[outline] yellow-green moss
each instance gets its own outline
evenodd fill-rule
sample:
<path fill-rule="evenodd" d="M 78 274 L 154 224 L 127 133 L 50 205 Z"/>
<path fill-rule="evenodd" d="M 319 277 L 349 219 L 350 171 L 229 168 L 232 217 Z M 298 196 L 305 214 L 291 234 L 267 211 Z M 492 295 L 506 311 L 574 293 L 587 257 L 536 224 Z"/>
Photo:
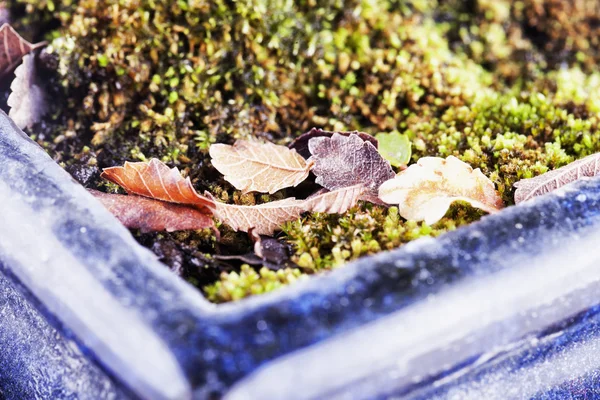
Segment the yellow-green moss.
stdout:
<path fill-rule="evenodd" d="M 293 244 L 296 252 L 292 259 L 308 273 L 337 267 L 362 256 L 396 248 L 402 244 L 421 237 L 434 237 L 478 219 L 482 213 L 465 204 L 454 204 L 447 216 L 432 226 L 422 222 L 406 221 L 399 216 L 397 207 L 388 208 L 369 204 L 361 204 L 342 215 L 315 213 L 297 221 L 287 223 L 283 228 L 284 234 L 283 238 Z"/>
<path fill-rule="evenodd" d="M 266 293 L 297 281 L 308 278 L 298 269 L 293 269 L 287 268 L 276 271 L 272 271 L 264 267 L 257 271 L 246 264 L 244 264 L 239 272 L 222 273 L 219 281 L 205 287 L 204 290 L 209 300 L 218 303 L 239 300 L 248 296 Z"/>

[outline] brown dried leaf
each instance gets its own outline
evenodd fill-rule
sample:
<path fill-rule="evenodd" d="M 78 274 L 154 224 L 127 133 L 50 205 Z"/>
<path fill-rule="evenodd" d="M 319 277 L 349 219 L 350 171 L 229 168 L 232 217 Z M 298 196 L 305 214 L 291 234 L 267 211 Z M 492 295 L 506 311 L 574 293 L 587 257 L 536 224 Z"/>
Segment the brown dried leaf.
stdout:
<path fill-rule="evenodd" d="M 363 184 L 353 186 L 339 189 L 312 196 L 304 201 L 304 207 L 306 211 L 318 212 L 334 214 L 335 213 L 340 214 L 345 212 L 356 204 L 365 191 Z"/>
<path fill-rule="evenodd" d="M 0 77 L 11 71 L 21 60 L 23 56 L 40 47 L 45 45 L 44 42 L 35 44 L 31 44 L 20 36 L 9 24 L 5 23 L 0 28 Z"/>
<path fill-rule="evenodd" d="M 556 170 L 550 171 L 533 178 L 520 180 L 513 185 L 516 187 L 514 198 L 516 204 L 529 200 L 534 197 L 539 196 L 557 189 L 567 184 L 577 180 L 583 177 L 592 177 L 600 174 L 600 153 L 596 153 L 579 160 L 573 162 Z"/>
<path fill-rule="evenodd" d="M 160 231 L 194 230 L 208 228 L 215 229 L 213 220 L 211 215 L 190 206 L 176 204 L 172 204 L 165 202 L 133 195 L 127 195 L 109 194 L 93 190 L 89 190 L 122 224 L 129 228 L 142 230 L 143 232 Z"/>
<path fill-rule="evenodd" d="M 459 200 L 465 201 L 478 208 L 491 213 L 497 211 L 503 207 L 502 200 L 496 191 L 492 182 L 477 169 L 473 170 L 469 165 L 450 155 L 446 160 L 436 157 L 424 157 L 394 178 L 382 184 L 379 190 L 379 196 L 386 204 L 399 204 L 399 212 L 402 218 L 419 221 L 423 220 L 428 224 L 433 224 L 441 219 L 446 213 L 452 202 Z"/>
<path fill-rule="evenodd" d="M 378 140 L 374 137 L 366 133 L 357 131 L 337 132 L 326 131 L 316 128 L 312 128 L 311 130 L 303 134 L 297 138 L 288 145 L 289 149 L 294 149 L 307 160 L 311 155 L 308 144 L 311 139 L 317 137 L 332 137 L 336 133 L 345 136 L 349 136 L 353 134 L 357 135 L 364 141 L 368 141 L 376 148 L 378 148 Z"/>
<path fill-rule="evenodd" d="M 342 188 L 361 184 L 366 188 L 362 198 L 371 201 L 377 201 L 378 189 L 381 184 L 395 176 L 390 164 L 381 156 L 371 142 L 364 141 L 356 134 L 346 136 L 336 133 L 331 137 L 316 137 L 309 140 L 309 147 L 312 157 L 308 160 L 314 162 L 313 173 L 317 176 L 316 183 L 332 191 Z"/>
<path fill-rule="evenodd" d="M 247 192 L 252 191 L 274 193 L 280 189 L 297 185 L 306 179 L 312 166 L 294 150 L 271 143 L 262 143 L 239 140 L 232 146 L 223 144 L 213 144 L 209 150 L 213 166 L 224 175 L 224 178 L 240 191 Z"/>
<path fill-rule="evenodd" d="M 44 92 L 39 84 L 36 72 L 35 62 L 35 58 L 33 54 L 28 54 L 23 57 L 23 62 L 15 71 L 15 78 L 11 84 L 11 93 L 8 98 L 7 103 L 11 108 L 9 112 L 9 116 L 19 128 L 24 129 L 31 126 L 40 121 L 42 117 L 47 111 L 47 104 Z"/>
<path fill-rule="evenodd" d="M 198 194 L 195 190 L 189 178 L 183 178 L 177 168 L 168 169 L 170 168 L 157 159 L 152 159 L 148 162 L 136 162 L 134 163 L 126 162 L 123 167 L 113 167 L 104 169 L 101 177 L 109 180 L 124 188 L 130 194 L 134 194 L 174 203 L 194 205 L 200 207 L 205 207 L 212 210 L 214 207 L 214 201 Z"/>
<path fill-rule="evenodd" d="M 243 206 L 227 204 L 215 201 L 215 206 L 214 215 L 221 221 L 231 227 L 234 231 L 252 232 L 259 235 L 272 235 L 274 231 L 279 230 L 282 224 L 288 221 L 297 219 L 305 210 L 303 206 L 303 201 L 292 198 L 286 199 L 253 206 Z"/>

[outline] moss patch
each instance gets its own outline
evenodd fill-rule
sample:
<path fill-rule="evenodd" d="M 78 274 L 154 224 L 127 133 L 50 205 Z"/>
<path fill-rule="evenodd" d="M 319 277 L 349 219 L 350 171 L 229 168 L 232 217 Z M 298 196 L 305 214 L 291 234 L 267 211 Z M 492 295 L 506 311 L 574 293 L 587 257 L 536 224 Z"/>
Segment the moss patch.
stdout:
<path fill-rule="evenodd" d="M 292 269 L 288 268 L 275 271 L 262 267 L 257 271 L 245 263 L 239 272 L 223 272 L 220 276 L 219 281 L 204 287 L 204 291 L 208 299 L 214 302 L 219 303 L 238 300 L 253 295 L 263 294 L 280 288 L 284 286 L 307 278 L 299 269 Z"/>
<path fill-rule="evenodd" d="M 36 139 L 84 185 L 116 192 L 117 188 L 99 180 L 100 168 L 156 157 L 178 168 L 191 177 L 198 190 L 209 189 L 222 199 L 241 204 L 253 204 L 285 197 L 285 190 L 272 196 L 242 195 L 221 179 L 208 160 L 209 144 L 253 136 L 285 144 L 313 126 L 331 130 L 360 130 L 371 133 L 398 131 L 412 139 L 413 157 L 454 155 L 480 169 L 493 180 L 507 205 L 512 204 L 514 181 L 539 174 L 600 150 L 598 127 L 600 97 L 598 9 L 591 0 L 571 3 L 557 0 L 468 0 L 358 0 L 334 1 L 242 0 L 238 1 L 164 0 L 45 0 L 11 0 L 13 13 L 24 16 L 16 26 L 30 39 L 44 33 L 51 44 L 41 59 L 48 75 L 48 88 L 56 100 L 51 118 L 32 130 Z M 140 241 L 158 253 L 165 246 L 182 257 L 162 257 L 168 265 L 182 259 L 183 276 L 202 288 L 212 301 L 226 301 L 268 291 L 315 272 L 330 269 L 361 256 L 397 247 L 421 236 L 435 236 L 480 218 L 481 214 L 466 205 L 458 205 L 436 226 L 402 220 L 395 209 L 363 204 L 342 216 L 314 214 L 286 225 L 279 238 L 295 246 L 293 260 L 300 268 L 276 272 L 240 265 L 223 266 L 206 254 L 251 252 L 252 245 L 246 237 L 223 229 L 223 242 L 219 245 L 198 233 L 171 235 L 140 235 Z"/>

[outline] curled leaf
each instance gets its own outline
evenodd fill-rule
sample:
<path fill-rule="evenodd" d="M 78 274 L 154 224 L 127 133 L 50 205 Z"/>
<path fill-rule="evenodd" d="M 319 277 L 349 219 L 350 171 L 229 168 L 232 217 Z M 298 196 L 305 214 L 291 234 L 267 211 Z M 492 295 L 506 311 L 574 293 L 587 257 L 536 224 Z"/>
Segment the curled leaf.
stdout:
<path fill-rule="evenodd" d="M 378 148 L 378 140 L 374 137 L 366 133 L 357 131 L 337 132 L 326 131 L 316 128 L 312 128 L 311 130 L 301 135 L 289 144 L 288 147 L 296 150 L 299 154 L 308 159 L 311 155 L 308 144 L 311 139 L 317 137 L 332 137 L 336 133 L 343 136 L 349 136 L 353 134 L 358 135 L 361 140 L 370 142 L 375 148 Z"/>
<path fill-rule="evenodd" d="M 42 116 L 47 112 L 47 104 L 44 92 L 39 84 L 36 72 L 35 63 L 35 59 L 33 54 L 28 54 L 23 57 L 23 62 L 15 71 L 15 78 L 11 84 L 11 93 L 8 98 L 7 103 L 11 108 L 9 112 L 9 116 L 19 128 L 23 129 L 31 126 L 40 121 Z"/>
<path fill-rule="evenodd" d="M 223 144 L 213 144 L 209 150 L 213 166 L 224 175 L 225 179 L 238 189 L 247 192 L 255 191 L 259 192 L 274 193 L 280 189 L 297 185 L 306 179 L 313 164 L 308 162 L 294 150 L 271 143 L 262 143 L 239 140 L 232 146 Z"/>
<path fill-rule="evenodd" d="M 344 213 L 356 204 L 365 191 L 364 185 L 360 184 L 331 191 L 330 191 L 310 197 L 304 201 L 304 207 L 306 211 L 329 213 L 331 214 L 338 213 L 336 214 Z"/>
<path fill-rule="evenodd" d="M 113 167 L 104 169 L 101 176 L 117 184 L 125 189 L 128 193 L 148 197 L 173 203 L 188 204 L 211 209 L 214 207 L 214 202 L 210 199 L 200 195 L 196 192 L 189 178 L 183 178 L 177 168 L 170 168 L 157 159 L 153 159 L 148 162 L 136 162 L 134 163 L 126 162 L 123 167 Z"/>
<path fill-rule="evenodd" d="M 298 267 L 290 260 L 291 256 L 291 246 L 288 244 L 274 238 L 257 235 L 257 239 L 254 244 L 254 253 L 261 260 L 263 265 L 270 269 L 275 270 L 288 267 Z"/>
<path fill-rule="evenodd" d="M 584 177 L 592 177 L 600 174 L 600 153 L 596 153 L 579 160 L 573 162 L 556 170 L 550 171 L 533 178 L 520 180 L 513 185 L 516 187 L 514 198 L 516 204 L 526 201 L 534 197 L 539 196 L 557 189 L 560 187 Z"/>
<path fill-rule="evenodd" d="M 0 77 L 4 76 L 14 68 L 21 60 L 23 56 L 44 45 L 44 42 L 35 44 L 32 44 L 21 37 L 8 23 L 4 23 L 0 28 Z"/>
<path fill-rule="evenodd" d="M 330 137 L 316 137 L 309 140 L 309 148 L 312 156 L 309 160 L 314 162 L 313 173 L 317 176 L 316 183 L 330 190 L 335 190 L 360 184 L 365 187 L 364 199 L 373 201 L 377 201 L 378 189 L 381 184 L 395 176 L 389 162 L 383 159 L 371 142 L 364 141 L 357 135 L 344 136 L 337 133 Z"/>
<path fill-rule="evenodd" d="M 303 201 L 292 198 L 251 206 L 243 206 L 227 204 L 215 201 L 214 215 L 221 221 L 231 227 L 234 231 L 252 232 L 259 235 L 272 235 L 274 231 L 279 230 L 283 223 L 297 219 L 304 212 Z"/>
<path fill-rule="evenodd" d="M 379 190 L 380 199 L 389 204 L 398 204 L 400 214 L 403 218 L 418 221 L 424 220 L 428 224 L 432 224 L 440 220 L 446 213 L 452 202 L 459 200 L 465 201 L 476 207 L 488 212 L 495 212 L 503 207 L 502 200 L 495 190 L 494 185 L 478 168 L 474 170 L 467 164 L 450 155 L 447 159 L 435 157 L 424 157 L 394 178 L 382 184 Z"/>
<path fill-rule="evenodd" d="M 392 166 L 399 167 L 405 166 L 409 163 L 411 155 L 411 143 L 407 136 L 396 131 L 389 133 L 382 133 L 375 135 L 380 144 L 379 149 L 380 154 L 387 160 L 389 161 Z"/>
<path fill-rule="evenodd" d="M 122 224 L 129 228 L 142 230 L 143 232 L 158 231 L 163 231 L 194 230 L 208 228 L 215 229 L 213 220 L 211 215 L 189 206 L 169 203 L 157 200 L 142 197 L 134 195 L 129 195 L 109 194 L 93 190 L 89 190 Z"/>

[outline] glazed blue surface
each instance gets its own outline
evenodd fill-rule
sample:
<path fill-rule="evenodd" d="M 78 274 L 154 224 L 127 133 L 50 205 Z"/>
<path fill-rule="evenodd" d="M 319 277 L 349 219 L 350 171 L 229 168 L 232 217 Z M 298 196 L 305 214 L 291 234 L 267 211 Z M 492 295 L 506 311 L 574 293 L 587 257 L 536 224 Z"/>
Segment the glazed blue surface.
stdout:
<path fill-rule="evenodd" d="M 109 356 L 117 342 L 99 343 L 117 327 L 127 333 L 127 326 L 111 325 L 110 314 L 97 316 L 103 320 L 100 331 L 85 326 L 86 304 L 94 302 L 96 290 L 109 294 L 125 315 L 133 315 L 138 323 L 131 331 L 156 336 L 155 354 L 161 354 L 163 344 L 179 366 L 168 370 L 176 376 L 181 372 L 190 388 L 179 392 L 199 398 L 223 392 L 269 362 L 322 342 L 334 340 L 343 333 L 357 331 L 382 318 L 419 303 L 466 280 L 476 280 L 521 266 L 512 257 L 542 258 L 549 248 L 600 228 L 600 180 L 580 181 L 569 191 L 544 197 L 530 204 L 514 207 L 434 240 L 420 240 L 393 251 L 365 258 L 329 274 L 259 298 L 218 307 L 208 304 L 195 290 L 171 274 L 146 250 L 141 248 L 121 225 L 42 151 L 27 139 L 2 113 L 0 117 L 0 182 L 9 205 L 23 204 L 23 209 L 0 208 L 0 219 L 10 220 L 8 213 L 18 212 L 23 220 L 11 226 L 41 227 L 35 240 L 56 240 L 57 253 L 49 256 L 73 260 L 73 266 L 55 265 L 58 279 L 69 270 L 93 277 L 98 286 L 90 287 L 80 302 L 63 296 L 69 287 L 53 291 L 34 278 L 37 265 L 28 265 L 28 259 L 15 246 L 14 232 L 0 231 L 0 262 L 9 280 L 0 277 L 0 308 L 4 317 L 0 326 L 0 388 L 5 398 L 99 398 L 118 398 L 129 396 L 172 397 L 146 377 L 129 377 L 130 365 Z M 475 382 L 490 371 L 518 369 L 555 351 L 567 351 L 576 342 L 597 335 L 600 318 L 596 307 L 576 319 L 554 322 L 565 333 L 559 337 L 548 336 L 552 328 L 537 335 L 543 339 L 533 345 L 505 352 L 506 358 L 495 358 L 470 371 L 476 358 L 467 358 L 449 366 L 448 373 L 467 368 L 469 372 L 430 393 L 427 385 L 444 376 L 434 376 L 414 385 L 399 387 L 390 392 L 401 396 L 423 393 L 444 397 L 444 388 Z M 559 396 L 572 388 L 569 380 L 536 395 Z M 135 362 L 136 354 L 123 356 L 142 371 L 155 365 Z M 582 388 L 598 378 L 593 374 L 577 381 Z M 506 339 L 502 331 L 489 341 Z M 14 284 L 23 289 L 15 292 Z"/>
<path fill-rule="evenodd" d="M 13 284 L 0 273 L 0 341 L 1 345 L 0 358 L 0 398 L 13 399 L 31 399 L 35 398 L 54 399 L 120 399 L 133 398 L 115 381 L 78 349 L 74 342 L 49 325 L 40 314 Z"/>
<path fill-rule="evenodd" d="M 600 348 L 600 306 L 596 306 L 539 334 L 539 340 L 525 341 L 514 349 L 498 355 L 487 362 L 473 368 L 466 367 L 466 372 L 458 378 L 437 387 L 426 385 L 409 398 L 414 399 L 481 398 L 509 398 L 507 392 L 498 392 L 498 387 L 508 387 L 520 394 L 534 389 L 530 395 L 520 397 L 543 400 L 584 399 L 600 399 L 600 368 L 593 366 L 586 373 L 580 373 L 574 368 L 576 364 L 585 361 L 576 355 L 569 367 L 574 370 L 571 376 L 555 385 L 545 385 L 538 382 L 519 382 L 517 378 L 526 371 L 542 365 L 551 366 L 556 358 L 566 359 L 579 349 L 586 348 L 594 351 L 585 351 L 590 358 L 595 359 Z M 546 368 L 538 378 L 543 381 L 551 372 L 551 368 Z M 401 393 L 388 393 L 383 398 L 404 395 Z M 501 377 L 493 377 L 501 372 Z M 488 392 L 493 390 L 495 394 Z"/>

